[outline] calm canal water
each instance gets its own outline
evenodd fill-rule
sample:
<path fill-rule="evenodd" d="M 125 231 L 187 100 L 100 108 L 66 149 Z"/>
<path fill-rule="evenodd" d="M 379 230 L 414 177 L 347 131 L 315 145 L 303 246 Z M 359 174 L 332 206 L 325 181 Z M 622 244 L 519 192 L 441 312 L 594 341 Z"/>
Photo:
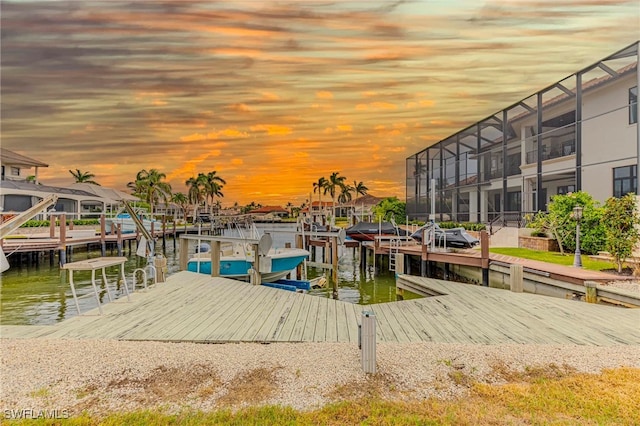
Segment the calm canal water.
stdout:
<path fill-rule="evenodd" d="M 61 270 L 58 266 L 56 257 L 55 263 L 52 267 L 47 257 L 37 265 L 14 265 L 1 275 L 0 298 L 0 323 L 16 325 L 36 325 L 52 324 L 77 315 L 66 271 Z M 383 303 L 396 300 L 394 274 L 386 269 L 379 270 L 375 273 L 370 261 L 365 269 L 361 270 L 358 250 L 341 247 L 339 252 L 338 299 L 352 303 L 365 304 Z M 174 245 L 174 238 L 168 238 L 163 249 L 162 240 L 158 240 L 156 251 L 163 254 L 167 259 L 169 275 L 179 271 L 179 261 Z M 89 272 L 74 273 L 77 295 L 93 295 Z M 146 260 L 135 255 L 135 243 L 130 254 L 126 249 L 124 254 L 129 258 L 125 265 L 126 278 L 130 282 L 132 270 L 146 266 Z M 293 243 L 293 234 L 273 233 L 273 247 L 283 247 L 288 242 Z M 101 256 L 99 251 L 75 251 L 70 261 L 77 261 Z M 96 307 L 95 299 L 91 297 L 79 297 L 80 311 L 85 312 Z M 311 290 L 309 293 L 319 297 L 332 297 L 332 288 L 330 282 L 325 288 Z M 308 268 L 308 279 L 326 274 L 328 272 L 315 268 Z M 258 226 L 258 230 L 271 229 L 293 229 L 291 225 L 270 225 Z M 117 268 L 110 268 L 107 275 L 110 282 L 114 282 L 118 273 Z M 107 256 L 116 256 L 117 252 L 108 252 Z M 318 249 L 318 259 L 322 255 Z"/>

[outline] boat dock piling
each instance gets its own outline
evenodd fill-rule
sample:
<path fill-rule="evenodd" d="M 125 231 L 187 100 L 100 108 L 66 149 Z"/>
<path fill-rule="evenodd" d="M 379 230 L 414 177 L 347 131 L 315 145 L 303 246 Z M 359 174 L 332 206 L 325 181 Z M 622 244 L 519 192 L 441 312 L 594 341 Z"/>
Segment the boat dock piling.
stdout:
<path fill-rule="evenodd" d="M 341 230 L 337 232 L 325 231 L 305 231 L 293 230 L 265 229 L 264 234 L 277 233 L 286 233 L 295 235 L 294 239 L 296 244 L 296 248 L 307 249 L 313 247 L 320 247 L 323 251 L 324 262 L 315 262 L 315 251 L 309 250 L 313 259 L 306 264 L 309 266 L 331 270 L 331 275 L 333 287 L 333 298 L 338 299 L 338 249 L 339 245 L 344 244 L 346 236 L 345 231 Z"/>

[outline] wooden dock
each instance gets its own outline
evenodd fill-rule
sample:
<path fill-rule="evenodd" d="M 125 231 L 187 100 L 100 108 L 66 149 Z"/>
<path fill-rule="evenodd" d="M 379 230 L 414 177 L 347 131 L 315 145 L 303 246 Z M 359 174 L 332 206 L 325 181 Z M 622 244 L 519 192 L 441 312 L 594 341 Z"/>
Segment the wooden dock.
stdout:
<path fill-rule="evenodd" d="M 617 308 L 496 289 L 405 275 L 399 276 L 399 284 L 420 286 L 440 295 L 426 298 L 364 306 L 311 295 L 284 291 L 262 286 L 256 286 L 228 279 L 187 272 L 179 272 L 169 277 L 166 282 L 132 294 L 130 302 L 120 299 L 103 306 L 104 315 L 99 315 L 96 309 L 54 325 L 38 326 L 0 326 L 0 333 L 3 338 L 55 338 L 141 340 L 214 343 L 239 342 L 338 342 L 358 343 L 358 322 L 363 311 L 374 311 L 377 323 L 377 341 L 382 342 L 439 342 L 489 344 L 512 343 L 607 345 L 640 345 L 640 310 Z"/>

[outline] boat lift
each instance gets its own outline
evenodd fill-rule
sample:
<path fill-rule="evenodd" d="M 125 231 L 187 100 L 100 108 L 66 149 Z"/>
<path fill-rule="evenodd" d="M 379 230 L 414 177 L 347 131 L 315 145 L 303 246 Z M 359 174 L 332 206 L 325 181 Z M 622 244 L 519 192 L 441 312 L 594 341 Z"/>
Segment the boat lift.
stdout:
<path fill-rule="evenodd" d="M 12 233 L 25 223 L 48 208 L 56 203 L 58 199 L 57 195 L 53 194 L 44 198 L 39 202 L 23 212 L 20 212 L 10 219 L 0 224 L 0 240 L 3 239 Z M 0 272 L 3 272 L 9 269 L 9 264 L 0 244 Z"/>
<path fill-rule="evenodd" d="M 147 259 L 147 264 L 145 268 L 138 268 L 133 271 L 132 281 L 134 290 L 136 285 L 136 273 L 139 272 L 143 274 L 143 284 L 145 288 L 147 285 L 147 275 L 146 268 L 150 270 L 150 275 L 153 277 L 154 283 L 158 283 L 158 271 L 156 263 L 155 248 L 155 237 L 149 232 L 132 206 L 125 200 L 121 200 L 123 204 L 124 208 L 131 217 L 135 224 L 138 231 L 141 235 L 140 243 L 144 241 L 144 245 L 139 247 L 137 254 Z M 160 281 L 164 281 L 164 274 L 161 274 L 161 278 Z"/>

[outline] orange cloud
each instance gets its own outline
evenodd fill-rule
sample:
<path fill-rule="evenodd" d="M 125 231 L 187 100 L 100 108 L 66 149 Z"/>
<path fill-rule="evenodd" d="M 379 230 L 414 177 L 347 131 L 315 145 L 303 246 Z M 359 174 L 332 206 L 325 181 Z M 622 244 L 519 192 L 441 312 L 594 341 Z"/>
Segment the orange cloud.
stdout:
<path fill-rule="evenodd" d="M 240 104 L 234 104 L 227 106 L 227 109 L 232 110 L 238 112 L 249 112 L 253 111 L 253 109 L 247 105 L 243 103 L 238 103 Z"/>
<path fill-rule="evenodd" d="M 317 91 L 316 94 L 316 98 L 321 99 L 333 99 L 333 97 L 334 97 L 332 93 L 328 91 Z"/>
<path fill-rule="evenodd" d="M 292 133 L 292 129 L 289 127 L 281 125 L 269 124 L 261 124 L 259 125 L 255 125 L 250 127 L 251 131 L 264 132 L 271 136 L 277 136 L 286 135 Z"/>

